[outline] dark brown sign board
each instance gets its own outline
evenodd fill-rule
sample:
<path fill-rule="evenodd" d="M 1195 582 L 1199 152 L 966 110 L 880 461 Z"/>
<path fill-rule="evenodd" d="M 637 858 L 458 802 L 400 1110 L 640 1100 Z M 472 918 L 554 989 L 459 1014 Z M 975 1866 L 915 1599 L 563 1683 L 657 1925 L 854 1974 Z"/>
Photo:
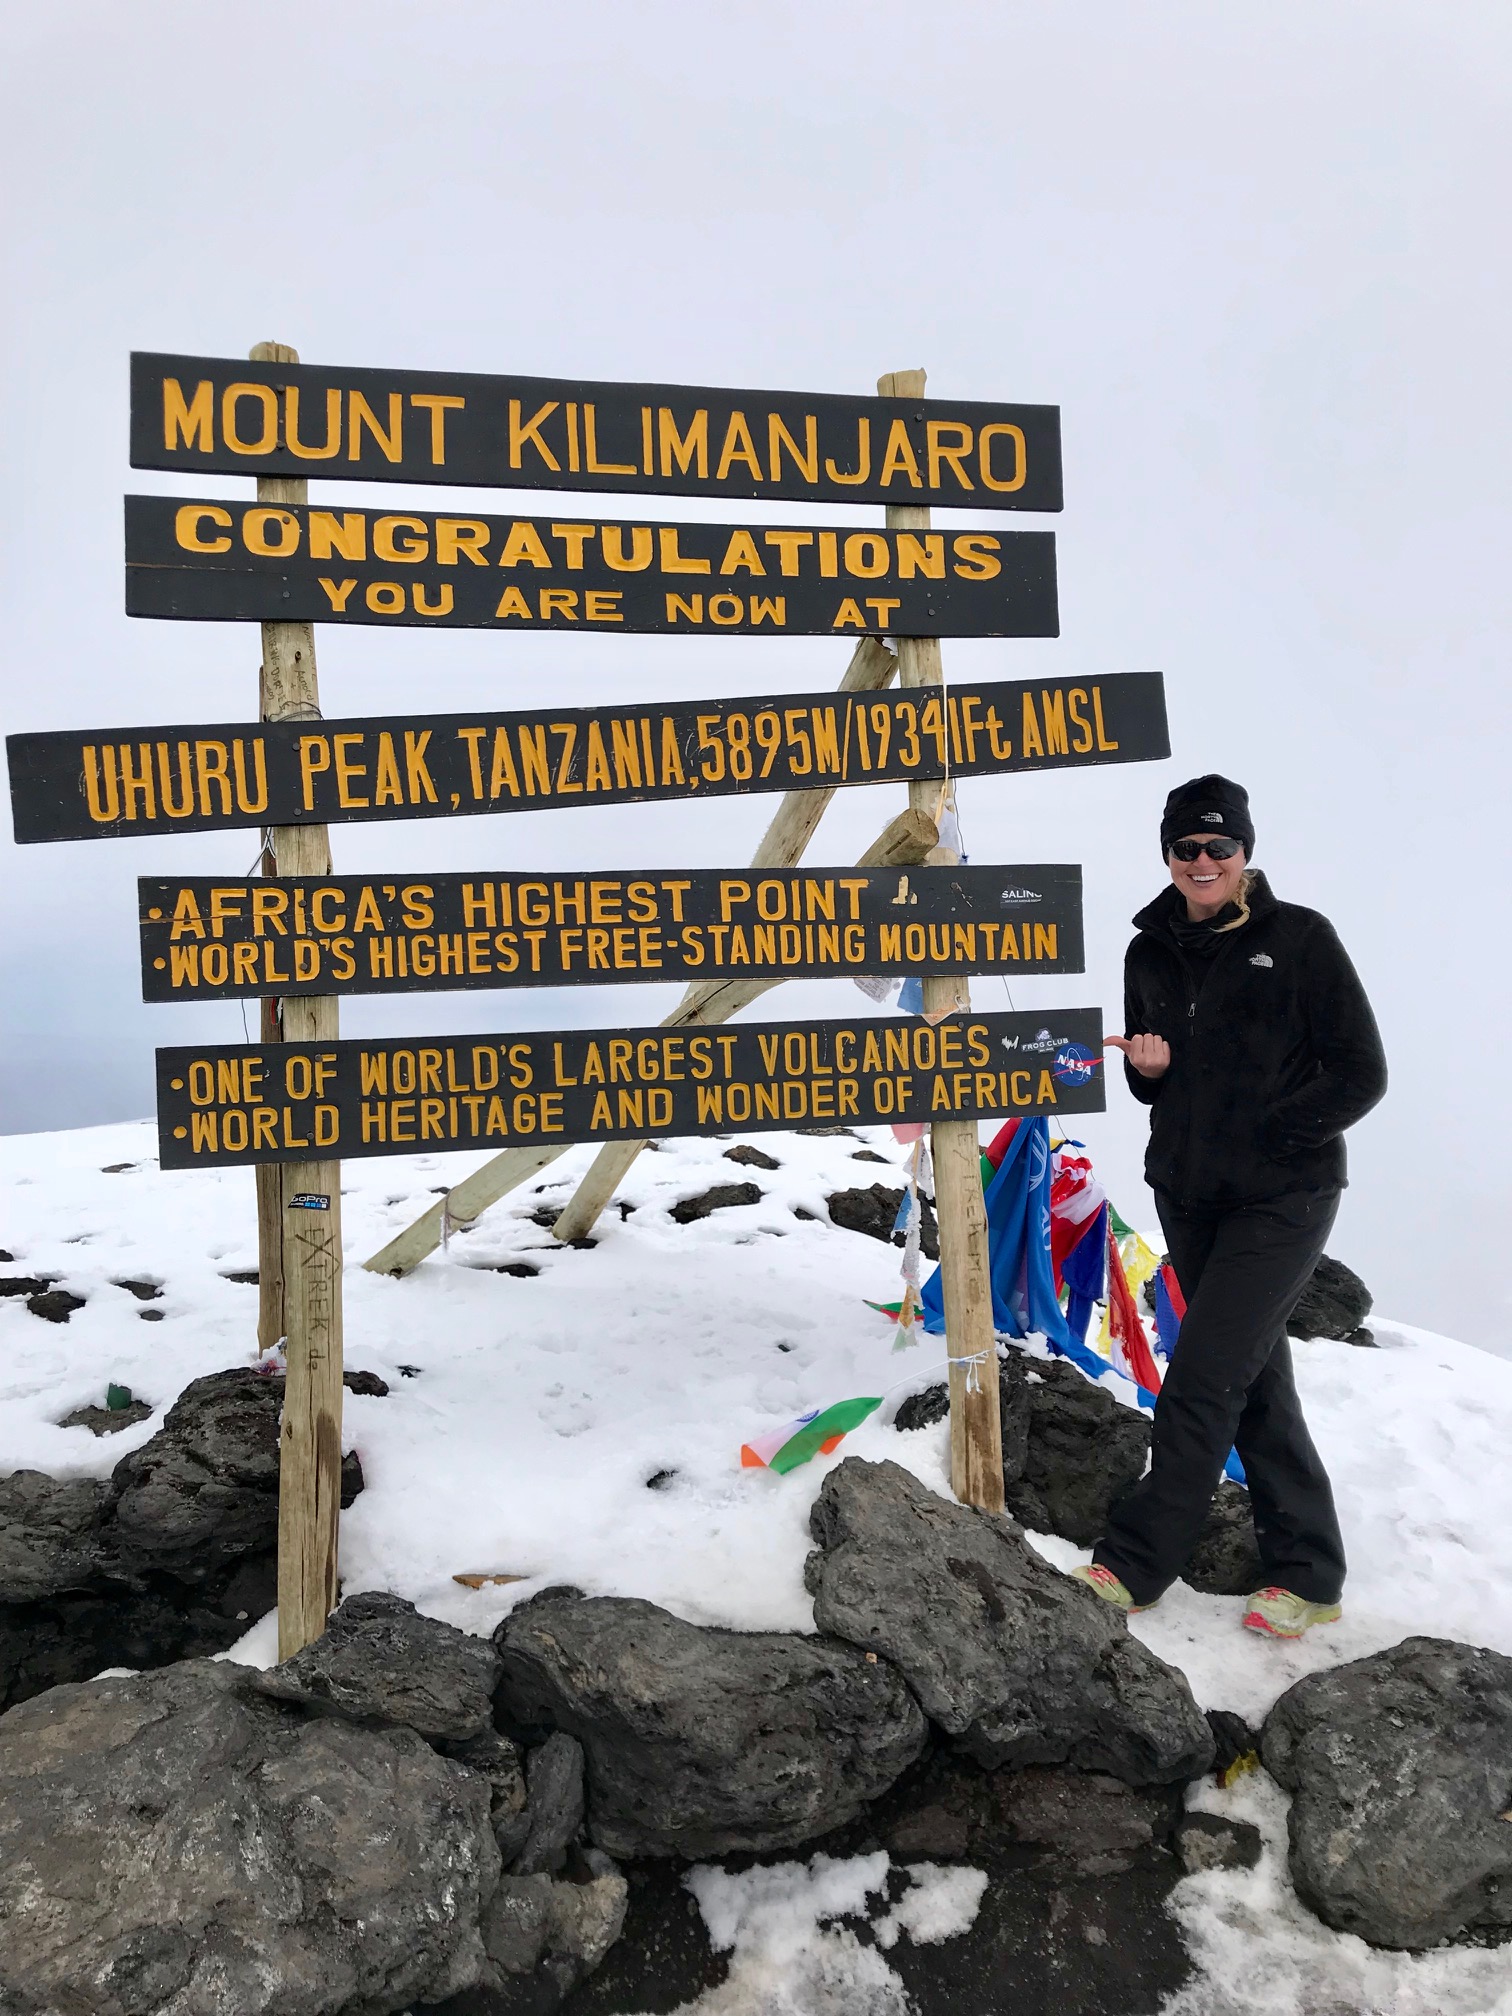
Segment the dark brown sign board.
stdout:
<path fill-rule="evenodd" d="M 252 879 L 200 877 L 138 881 L 144 1000 L 175 1001 L 304 994 L 377 994 L 655 981 L 978 973 L 1071 973 L 1083 971 L 1081 869 L 1071 865 L 856 869 L 707 870 Z"/>
<path fill-rule="evenodd" d="M 548 707 L 514 712 L 102 729 L 11 735 L 7 746 L 15 838 L 20 843 L 301 824 L 391 820 L 810 789 L 963 776 L 1158 760 L 1170 754 L 1162 675 L 1141 673 L 949 686 L 942 696 L 930 691 L 808 694 L 582 709 Z"/>
<path fill-rule="evenodd" d="M 131 361 L 131 465 L 198 475 L 224 473 L 616 493 L 623 491 L 855 504 L 908 503 L 1055 512 L 1062 508 L 1059 410 L 1050 406 L 933 399 L 904 400 L 505 376 L 290 365 L 135 352 Z"/>
<path fill-rule="evenodd" d="M 1026 1013 L 967 1014 L 931 1025 L 920 1018 L 795 1021 L 695 1030 L 657 1028 L 339 1041 L 325 1045 L 175 1047 L 156 1051 L 161 1167 L 171 1169 L 453 1150 L 724 1134 L 808 1125 L 1079 1114 L 1105 1110 L 1101 1010 L 1084 1008 Z"/>
<path fill-rule="evenodd" d="M 628 522 L 510 517 L 131 496 L 126 501 L 126 613 L 137 616 L 209 620 L 306 621 L 428 627 L 483 627 L 532 636 L 546 630 L 610 633 L 809 635 L 1057 636 L 1058 626 L 1054 533 L 970 529 L 934 530 Z"/>

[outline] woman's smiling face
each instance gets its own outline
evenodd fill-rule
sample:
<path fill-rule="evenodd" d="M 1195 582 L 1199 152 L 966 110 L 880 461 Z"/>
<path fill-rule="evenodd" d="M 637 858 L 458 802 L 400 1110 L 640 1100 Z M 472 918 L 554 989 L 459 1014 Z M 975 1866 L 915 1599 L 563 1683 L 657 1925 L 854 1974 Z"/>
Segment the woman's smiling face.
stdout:
<path fill-rule="evenodd" d="M 1185 836 L 1172 844 L 1167 857 L 1172 882 L 1185 898 L 1192 919 L 1214 915 L 1237 897 L 1246 864 L 1246 854 L 1242 846 L 1221 837 L 1198 833 Z M 1232 847 L 1233 851 L 1226 859 L 1215 859 L 1207 849 L 1209 843 L 1220 848 Z M 1197 849 L 1194 859 L 1182 860 L 1177 852 Z"/>

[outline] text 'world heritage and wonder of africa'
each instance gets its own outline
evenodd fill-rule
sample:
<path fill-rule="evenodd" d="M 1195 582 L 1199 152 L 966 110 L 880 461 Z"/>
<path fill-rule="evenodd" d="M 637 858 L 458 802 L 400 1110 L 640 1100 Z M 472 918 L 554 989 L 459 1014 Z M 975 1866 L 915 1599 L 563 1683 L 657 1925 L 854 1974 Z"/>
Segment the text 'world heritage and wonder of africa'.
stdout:
<path fill-rule="evenodd" d="M 1101 1010 L 967 1014 L 931 1024 L 922 1020 L 789 1022 L 698 1030 L 642 1029 L 333 1042 L 321 1045 L 182 1047 L 157 1051 L 160 1160 L 165 1169 L 447 1150 L 706 1135 L 814 1124 L 859 1124 L 1085 1113 L 1104 1110 Z"/>

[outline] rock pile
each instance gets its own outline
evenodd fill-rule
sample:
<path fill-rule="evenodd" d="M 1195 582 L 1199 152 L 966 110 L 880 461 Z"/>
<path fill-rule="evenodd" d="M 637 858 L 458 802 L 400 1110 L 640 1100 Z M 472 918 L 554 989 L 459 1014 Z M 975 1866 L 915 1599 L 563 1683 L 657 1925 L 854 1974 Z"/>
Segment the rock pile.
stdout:
<path fill-rule="evenodd" d="M 169 1411 L 158 1434 L 119 1462 L 109 1480 L 55 1478 L 25 1470 L 0 1481 L 0 1707 L 14 1705 L 56 1684 L 81 1680 L 111 1666 L 151 1667 L 228 1647 L 275 1603 L 279 1419 L 283 1381 L 240 1368 L 193 1381 Z M 342 1504 L 350 1504 L 362 1487 L 360 1466 L 353 1455 L 343 1465 Z"/>
<path fill-rule="evenodd" d="M 0 2008 L 204 2012 L 206 2016 L 327 2016 L 360 2008 L 374 2016 L 433 2004 L 456 2016 L 513 2016 L 554 2007 L 601 1959 L 622 1926 L 627 1886 L 608 1859 L 577 1846 L 583 1811 L 581 1750 L 564 1734 L 525 1754 L 492 1726 L 499 1659 L 490 1644 L 420 1615 L 394 1596 L 361 1594 L 341 1606 L 325 1639 L 268 1674 L 196 1659 L 159 1673 L 56 1688 L 0 1720 Z"/>

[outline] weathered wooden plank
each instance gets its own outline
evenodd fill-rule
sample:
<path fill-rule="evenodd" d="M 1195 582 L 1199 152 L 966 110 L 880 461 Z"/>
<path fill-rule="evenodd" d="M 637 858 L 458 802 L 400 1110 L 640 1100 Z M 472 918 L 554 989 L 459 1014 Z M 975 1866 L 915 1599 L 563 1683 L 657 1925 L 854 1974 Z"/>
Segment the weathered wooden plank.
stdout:
<path fill-rule="evenodd" d="M 809 693 L 581 708 L 542 706 L 516 711 L 105 728 L 12 735 L 7 742 L 13 824 L 18 843 L 242 829 L 272 824 L 394 821 L 783 792 L 820 793 L 847 786 L 1160 760 L 1170 755 L 1162 676 L 1145 672 L 954 685 L 933 708 L 914 693 Z"/>
<path fill-rule="evenodd" d="M 255 362 L 136 352 L 131 359 L 131 458 L 133 466 L 197 475 L 212 472 L 612 493 L 657 491 L 733 499 L 767 497 L 850 504 L 911 499 L 980 509 L 1058 511 L 1062 503 L 1059 410 L 1051 406 L 950 400 L 912 401 L 905 407 L 844 395 L 305 365 L 283 358 Z"/>
<path fill-rule="evenodd" d="M 872 1125 L 891 1121 L 1101 1111 L 1102 1085 L 1094 1009 L 970 1014 L 933 1024 L 922 1018 L 855 1018 L 598 1030 L 492 1032 L 484 1035 L 359 1039 L 320 1044 L 182 1046 L 157 1052 L 160 1156 L 164 1168 L 243 1166 L 261 1161 L 305 1162 L 313 1145 L 340 1158 L 450 1151 L 497 1141 L 524 1146 L 718 1134 L 733 1126 L 757 1129 L 832 1122 Z"/>
<path fill-rule="evenodd" d="M 1082 970 L 1081 869 L 1072 865 L 1016 864 L 857 869 L 840 867 L 745 870 L 514 872 L 280 877 L 277 891 L 227 877 L 150 877 L 138 882 L 143 999 L 171 1001 L 248 997 L 275 990 L 283 997 L 599 985 L 646 981 L 961 973 L 1062 973 Z"/>
<path fill-rule="evenodd" d="M 129 615 L 197 620 L 282 620 L 389 626 L 479 627 L 532 637 L 546 632 L 799 635 L 911 634 L 928 627 L 949 635 L 1039 637 L 1058 635 L 1054 533 L 975 528 L 940 534 L 695 523 L 664 524 L 493 517 L 459 518 L 417 511 L 394 515 L 351 506 L 273 508 L 247 501 L 136 496 L 126 499 L 126 610 Z"/>

